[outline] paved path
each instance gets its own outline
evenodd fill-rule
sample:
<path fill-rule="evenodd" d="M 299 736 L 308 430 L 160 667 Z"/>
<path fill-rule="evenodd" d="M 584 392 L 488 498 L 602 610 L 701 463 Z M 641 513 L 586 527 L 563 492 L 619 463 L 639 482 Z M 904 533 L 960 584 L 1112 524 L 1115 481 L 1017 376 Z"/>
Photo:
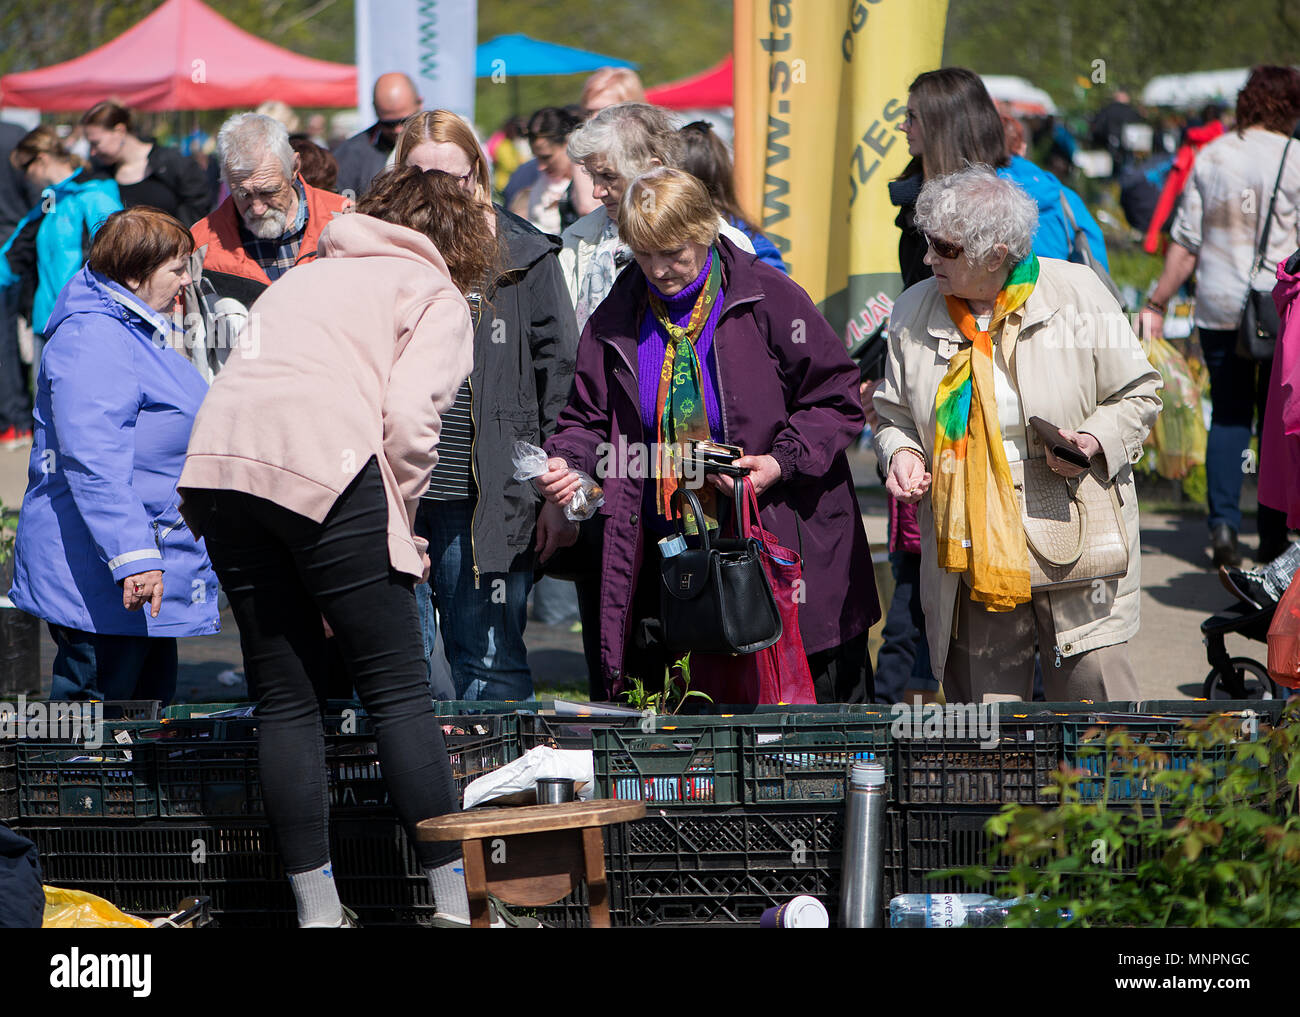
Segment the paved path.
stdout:
<path fill-rule="evenodd" d="M 1205 617 L 1231 602 L 1209 566 L 1204 518 L 1196 514 L 1142 513 L 1142 629 L 1129 647 L 1144 699 L 1173 699 L 1197 696 L 1209 669 L 1198 627 Z M 181 669 L 177 697 L 179 701 L 218 701 L 242 697 L 244 685 L 224 686 L 217 680 L 220 673 L 242 668 L 237 632 L 228 612 L 224 613 L 221 635 L 180 640 Z M 564 628 L 531 623 L 528 629 L 529 660 L 540 687 L 585 685 L 580 636 Z M 855 475 L 859 478 L 866 527 L 873 548 L 879 551 L 885 547 L 884 491 L 875 482 L 873 458 L 866 453 L 852 455 Z M 20 504 L 30 449 L 0 450 L 0 498 L 8 506 Z M 1229 636 L 1231 653 L 1265 659 L 1264 644 Z M 44 632 L 43 671 L 48 677 L 54 646 Z M 877 566 L 883 594 L 889 581 L 887 564 Z M 1254 536 L 1246 536 L 1247 546 L 1253 546 Z"/>

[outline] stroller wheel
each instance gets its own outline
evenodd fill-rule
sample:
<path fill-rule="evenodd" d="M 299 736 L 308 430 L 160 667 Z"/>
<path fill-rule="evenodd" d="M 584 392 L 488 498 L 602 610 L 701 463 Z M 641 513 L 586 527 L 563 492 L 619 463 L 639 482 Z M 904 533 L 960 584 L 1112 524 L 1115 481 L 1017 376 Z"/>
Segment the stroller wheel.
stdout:
<path fill-rule="evenodd" d="M 1231 672 L 1216 668 L 1209 673 L 1202 688 L 1202 697 L 1212 700 L 1267 700 L 1281 698 L 1282 694 L 1270 677 L 1265 666 L 1252 658 L 1235 657 L 1230 660 Z"/>

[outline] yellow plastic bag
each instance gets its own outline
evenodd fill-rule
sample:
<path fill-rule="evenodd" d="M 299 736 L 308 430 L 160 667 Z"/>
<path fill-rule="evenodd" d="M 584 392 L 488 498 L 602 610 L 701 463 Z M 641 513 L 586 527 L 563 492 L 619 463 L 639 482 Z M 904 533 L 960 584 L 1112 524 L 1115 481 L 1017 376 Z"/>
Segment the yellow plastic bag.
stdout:
<path fill-rule="evenodd" d="M 82 891 L 47 886 L 43 887 L 45 892 L 45 907 L 42 927 L 65 929 L 116 928 L 153 928 L 148 921 L 125 914 L 105 899 Z"/>
<path fill-rule="evenodd" d="M 1163 382 L 1162 398 L 1163 406 L 1146 444 L 1154 451 L 1156 473 L 1167 479 L 1181 480 L 1195 468 L 1205 463 L 1207 433 L 1202 408 L 1204 381 L 1196 378 L 1186 359 L 1165 339 L 1143 339 L 1143 347 L 1151 364 L 1161 375 Z"/>

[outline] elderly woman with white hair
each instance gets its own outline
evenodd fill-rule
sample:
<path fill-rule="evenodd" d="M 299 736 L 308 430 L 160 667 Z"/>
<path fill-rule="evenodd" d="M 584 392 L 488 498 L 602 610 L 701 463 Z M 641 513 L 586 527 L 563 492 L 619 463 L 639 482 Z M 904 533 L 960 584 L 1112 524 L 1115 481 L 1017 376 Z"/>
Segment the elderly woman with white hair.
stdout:
<path fill-rule="evenodd" d="M 890 316 L 888 373 L 873 401 L 881 422 L 876 441 L 892 496 L 916 504 L 922 533 L 921 587 L 932 659 L 949 702 L 1030 699 L 1036 652 L 1040 653 L 1048 700 L 1118 700 L 1138 698 L 1138 686 L 1124 645 L 1138 630 L 1140 593 L 1138 509 L 1132 471 L 1160 407 L 1160 377 L 1145 358 L 1123 312 L 1090 268 L 1032 254 L 1036 206 L 1016 185 L 977 165 L 927 182 L 916 203 L 916 217 L 935 276 L 904 291 Z"/>
<path fill-rule="evenodd" d="M 617 277 L 634 260 L 631 252 L 619 236 L 617 220 L 620 202 L 630 180 L 659 165 L 678 169 L 683 149 L 671 111 L 643 103 L 628 102 L 606 107 L 568 137 L 567 154 L 572 161 L 581 163 L 593 180 L 593 196 L 603 205 L 574 222 L 562 235 L 561 265 L 575 309 L 579 331 L 607 294 Z M 749 238 L 719 217 L 720 233 L 745 253 L 754 253 Z"/>

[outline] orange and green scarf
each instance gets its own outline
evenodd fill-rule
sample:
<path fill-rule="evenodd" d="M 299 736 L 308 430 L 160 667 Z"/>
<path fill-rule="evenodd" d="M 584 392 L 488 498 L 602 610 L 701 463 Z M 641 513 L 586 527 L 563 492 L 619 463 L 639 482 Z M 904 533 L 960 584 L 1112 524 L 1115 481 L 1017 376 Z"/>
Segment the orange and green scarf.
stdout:
<path fill-rule="evenodd" d="M 1039 277 L 1039 261 L 1033 253 L 1013 267 L 997 298 L 988 328 L 980 331 L 965 299 L 952 296 L 945 297 L 949 315 L 970 344 L 953 356 L 937 391 L 932 503 L 940 567 L 949 572 L 968 573 L 973 601 L 984 603 L 988 611 L 1008 611 L 1030 600 L 1030 576 L 1027 543 L 999 426 L 992 356 L 992 335 L 999 331 L 1006 317 L 1026 303 Z"/>
<path fill-rule="evenodd" d="M 672 322 L 670 312 L 652 290 L 648 294 L 651 308 L 667 336 L 665 355 L 658 388 L 656 405 L 660 410 L 657 430 L 658 456 L 656 508 L 663 517 L 671 518 L 672 495 L 681 483 L 681 472 L 676 461 L 684 441 L 711 439 L 703 388 L 703 378 L 695 346 L 709 318 L 722 284 L 721 260 L 716 250 L 711 253 L 711 267 L 684 329 Z M 710 484 L 697 491 L 710 529 L 716 527 L 716 492 Z M 696 532 L 694 519 L 685 519 L 685 532 Z"/>

